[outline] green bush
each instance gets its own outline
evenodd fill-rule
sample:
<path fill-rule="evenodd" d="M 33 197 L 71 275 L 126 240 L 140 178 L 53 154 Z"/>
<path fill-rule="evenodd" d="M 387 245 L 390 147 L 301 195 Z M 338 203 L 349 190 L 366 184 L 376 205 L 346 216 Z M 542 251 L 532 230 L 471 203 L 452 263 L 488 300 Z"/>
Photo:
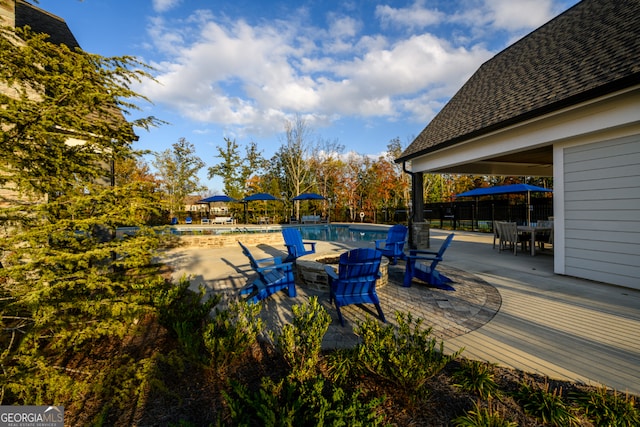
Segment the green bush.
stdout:
<path fill-rule="evenodd" d="M 243 301 L 233 301 L 227 310 L 217 310 L 215 315 L 208 323 L 203 332 L 204 345 L 208 351 L 211 363 L 216 369 L 223 369 L 239 359 L 257 340 L 258 336 L 264 331 L 264 323 L 258 317 L 261 310 L 261 304 L 250 304 Z"/>
<path fill-rule="evenodd" d="M 171 284 L 156 296 L 154 303 L 158 310 L 160 323 L 174 333 L 177 338 L 183 353 L 193 360 L 204 362 L 203 339 L 203 332 L 210 319 L 211 310 L 219 303 L 221 296 L 215 295 L 205 300 L 205 290 L 202 286 L 197 293 L 190 290 L 190 283 L 184 276 L 177 285 Z"/>
<path fill-rule="evenodd" d="M 334 350 L 326 356 L 327 372 L 329 378 L 339 385 L 343 385 L 351 380 L 354 374 L 358 373 L 358 367 L 357 352 L 355 348 L 345 348 Z"/>
<path fill-rule="evenodd" d="M 571 426 L 578 425 L 578 418 L 572 411 L 570 406 L 563 400 L 561 389 L 555 389 L 550 392 L 548 383 L 543 387 L 527 383 L 526 381 L 521 383 L 519 390 L 515 394 L 515 398 L 519 402 L 526 413 L 540 420 L 546 424 L 554 426 Z"/>
<path fill-rule="evenodd" d="M 494 380 L 493 371 L 492 369 L 494 365 L 477 361 L 462 359 L 461 368 L 452 375 L 452 380 L 454 381 L 454 385 L 465 391 L 484 399 L 489 399 L 496 396 L 499 391 L 498 386 Z"/>
<path fill-rule="evenodd" d="M 438 345 L 436 339 L 430 337 L 433 328 L 422 329 L 422 319 L 414 319 L 410 313 L 396 312 L 398 328 L 388 324 L 383 325 L 375 319 L 369 318 L 363 322 L 358 323 L 355 333 L 362 337 L 362 342 L 357 349 L 357 360 L 363 369 L 404 389 L 419 392 L 428 379 L 440 372 L 448 363 L 460 354 L 461 350 L 450 355 L 445 355 L 443 349 L 443 341 Z"/>
<path fill-rule="evenodd" d="M 288 324 L 283 327 L 282 332 L 275 340 L 277 349 L 281 352 L 290 369 L 289 379 L 303 382 L 317 375 L 321 352 L 321 346 L 323 338 L 331 321 L 331 317 L 318 302 L 317 297 L 311 297 L 307 303 L 293 306 L 293 317 L 292 324 Z"/>
<path fill-rule="evenodd" d="M 499 413 L 495 411 L 491 406 L 487 407 L 480 407 L 476 402 L 474 410 L 468 411 L 465 415 L 458 417 L 453 420 L 453 425 L 457 427 L 517 427 L 517 423 L 507 420 Z"/>
<path fill-rule="evenodd" d="M 604 425 L 614 427 L 628 427 L 640 425 L 640 414 L 637 408 L 634 397 L 614 391 L 610 391 L 605 387 L 601 387 L 596 390 L 585 394 L 572 394 L 572 398 L 585 413 L 588 418 L 596 425 Z"/>
<path fill-rule="evenodd" d="M 382 416 L 377 409 L 384 400 L 379 398 L 362 403 L 359 391 L 348 395 L 340 388 L 326 384 L 324 379 L 317 377 L 304 382 L 290 382 L 284 379 L 276 381 L 264 376 L 260 389 L 252 393 L 246 386 L 236 382 L 231 383 L 230 393 L 223 392 L 230 409 L 233 425 L 240 426 L 258 425 L 265 426 L 376 426 L 382 423 Z"/>

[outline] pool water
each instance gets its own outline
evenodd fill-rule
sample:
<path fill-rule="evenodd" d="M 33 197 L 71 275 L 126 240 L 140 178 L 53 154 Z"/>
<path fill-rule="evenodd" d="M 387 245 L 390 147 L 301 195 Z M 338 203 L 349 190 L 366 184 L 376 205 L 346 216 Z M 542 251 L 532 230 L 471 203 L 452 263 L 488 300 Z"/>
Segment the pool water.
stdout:
<path fill-rule="evenodd" d="M 298 227 L 304 240 L 315 240 L 333 242 L 369 242 L 381 239 L 386 239 L 387 235 L 387 228 L 367 228 L 350 225 L 342 225 L 328 224 L 330 225 L 306 226 Z"/>
<path fill-rule="evenodd" d="M 332 242 L 371 242 L 381 239 L 386 239 L 388 228 L 383 226 L 378 226 L 370 224 L 359 225 L 355 224 L 320 224 L 316 225 L 301 225 L 296 227 L 301 233 L 303 240 L 314 240 Z M 206 226 L 202 227 L 194 226 L 174 226 L 170 227 L 169 232 L 176 235 L 221 235 L 255 233 L 281 233 L 282 227 L 278 226 L 270 226 L 264 227 L 239 225 L 241 226 L 228 227 Z M 130 231 L 137 229 L 131 227 L 126 229 Z"/>

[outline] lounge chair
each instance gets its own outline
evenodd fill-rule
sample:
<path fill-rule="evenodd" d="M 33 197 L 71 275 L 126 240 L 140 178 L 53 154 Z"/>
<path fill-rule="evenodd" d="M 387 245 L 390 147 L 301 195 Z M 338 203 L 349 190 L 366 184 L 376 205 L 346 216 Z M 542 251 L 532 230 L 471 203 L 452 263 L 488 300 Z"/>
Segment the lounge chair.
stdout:
<path fill-rule="evenodd" d="M 246 301 L 254 303 L 266 298 L 278 291 L 287 289 L 289 297 L 295 297 L 297 293 L 295 286 L 293 267 L 292 263 L 282 262 L 281 257 L 274 257 L 259 259 L 255 259 L 247 247 L 238 241 L 244 254 L 249 259 L 251 267 L 258 274 L 257 278 L 240 290 L 240 295 L 245 296 Z"/>
<path fill-rule="evenodd" d="M 214 224 L 234 224 L 235 222 L 234 218 L 229 216 L 218 216 L 220 217 L 216 217 L 210 221 Z"/>
<path fill-rule="evenodd" d="M 375 241 L 375 248 L 383 253 L 383 255 L 389 258 L 391 264 L 394 265 L 397 263 L 397 259 L 406 259 L 406 256 L 404 252 L 404 247 L 407 235 L 407 227 L 400 224 L 396 224 L 390 228 L 386 239 L 380 239 Z"/>
<path fill-rule="evenodd" d="M 412 282 L 413 278 L 417 278 L 433 286 L 446 290 L 456 290 L 451 286 L 447 284 L 453 281 L 436 270 L 437 265 L 443 260 L 443 254 L 449 246 L 455 234 L 451 232 L 446 238 L 437 252 L 425 250 L 410 250 L 407 258 L 406 267 L 403 284 L 404 287 L 410 287 Z M 421 261 L 430 261 L 429 266 Z"/>
<path fill-rule="evenodd" d="M 285 259 L 285 262 L 295 261 L 298 257 L 315 253 L 315 242 L 304 242 L 299 230 L 295 228 L 283 228 L 282 233 L 288 253 L 288 255 Z"/>
<path fill-rule="evenodd" d="M 367 248 L 359 248 L 351 250 L 340 255 L 338 273 L 330 266 L 325 267 L 328 277 L 330 289 L 330 301 L 334 302 L 341 325 L 344 326 L 344 320 L 339 307 L 354 304 L 374 304 L 381 320 L 386 323 L 375 288 L 375 284 L 380 275 L 379 271 L 382 254 L 379 250 Z"/>
<path fill-rule="evenodd" d="M 320 221 L 320 215 L 304 215 L 306 216 L 302 216 L 301 219 L 302 224 L 310 223 L 315 224 L 319 223 Z"/>

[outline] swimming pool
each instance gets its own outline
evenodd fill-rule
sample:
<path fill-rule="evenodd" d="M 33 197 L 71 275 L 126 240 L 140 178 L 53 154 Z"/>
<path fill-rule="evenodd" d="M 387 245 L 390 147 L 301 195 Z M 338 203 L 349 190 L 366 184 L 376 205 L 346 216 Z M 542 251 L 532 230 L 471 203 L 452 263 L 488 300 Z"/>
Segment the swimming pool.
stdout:
<path fill-rule="evenodd" d="M 386 239 L 387 235 L 387 228 L 379 226 L 368 226 L 345 224 L 325 224 L 321 225 L 303 226 L 298 227 L 304 240 L 315 240 L 333 242 L 369 242 L 381 239 Z"/>
<path fill-rule="evenodd" d="M 334 242 L 360 242 L 358 241 L 370 242 L 379 239 L 386 239 L 388 227 L 380 225 L 368 224 L 319 224 L 315 225 L 303 225 L 295 226 L 301 233 L 304 240 L 314 240 Z M 169 229 L 170 233 L 181 236 L 206 235 L 216 235 L 221 236 L 234 234 L 280 233 L 283 227 L 278 225 L 262 226 L 241 225 L 232 227 L 206 226 L 174 226 Z"/>

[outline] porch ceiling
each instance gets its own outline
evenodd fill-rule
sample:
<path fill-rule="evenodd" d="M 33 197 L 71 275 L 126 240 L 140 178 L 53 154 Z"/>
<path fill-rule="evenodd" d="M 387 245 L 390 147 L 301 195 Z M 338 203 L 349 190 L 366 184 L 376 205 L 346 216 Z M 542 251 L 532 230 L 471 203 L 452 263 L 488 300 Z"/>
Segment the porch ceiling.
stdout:
<path fill-rule="evenodd" d="M 448 166 L 435 170 L 430 170 L 429 173 L 450 173 L 459 174 L 515 176 L 553 176 L 553 146 L 546 146 L 533 149 L 495 156 L 481 159 L 471 160 L 466 163 Z"/>

